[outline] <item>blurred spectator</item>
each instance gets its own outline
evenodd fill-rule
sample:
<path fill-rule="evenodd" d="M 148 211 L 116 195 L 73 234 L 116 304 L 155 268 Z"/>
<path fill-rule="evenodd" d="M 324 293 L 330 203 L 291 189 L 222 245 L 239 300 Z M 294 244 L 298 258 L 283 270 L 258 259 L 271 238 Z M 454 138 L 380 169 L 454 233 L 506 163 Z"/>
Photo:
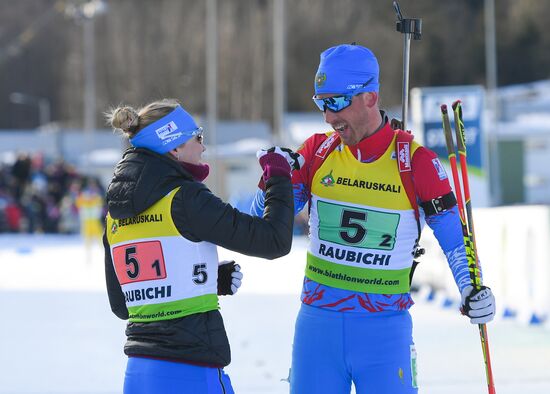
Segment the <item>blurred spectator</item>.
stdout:
<path fill-rule="evenodd" d="M 76 205 L 76 201 L 81 189 L 82 183 L 80 179 L 73 179 L 69 186 L 68 191 L 63 197 L 60 203 L 60 211 L 59 232 L 65 234 L 78 233 L 80 230 L 80 221 L 78 208 Z"/>
<path fill-rule="evenodd" d="M 103 202 L 103 191 L 97 179 L 85 177 L 77 173 L 75 168 L 62 160 L 48 163 L 40 153 L 31 157 L 25 153 L 20 153 L 12 165 L 0 163 L 0 232 L 49 233 L 63 233 L 68 234 L 77 233 L 82 229 L 84 235 L 102 233 L 102 219 L 104 211 Z M 93 224 L 88 223 L 85 227 L 81 217 L 85 218 L 95 216 Z"/>
<path fill-rule="evenodd" d="M 54 199 L 56 203 L 59 203 L 66 191 L 71 180 L 77 177 L 76 171 L 73 167 L 61 160 L 59 160 L 46 167 L 45 171 L 48 181 L 48 192 Z"/>
<path fill-rule="evenodd" d="M 29 180 L 31 167 L 31 160 L 28 154 L 24 153 L 20 153 L 17 158 L 11 169 L 11 173 L 15 182 L 14 186 L 15 198 L 18 200 L 21 196 L 21 194 L 26 184 Z"/>
<path fill-rule="evenodd" d="M 104 217 L 103 202 L 103 193 L 95 179 L 89 178 L 76 199 L 76 205 L 79 212 L 81 233 L 85 238 L 87 242 L 89 242 L 95 239 L 100 239 L 103 231 L 102 222 L 102 218 Z"/>
<path fill-rule="evenodd" d="M 11 173 L 11 169 L 5 167 L 0 164 L 0 232 L 17 232 L 19 229 L 21 218 L 21 211 L 13 196 L 15 193 L 15 185 Z"/>

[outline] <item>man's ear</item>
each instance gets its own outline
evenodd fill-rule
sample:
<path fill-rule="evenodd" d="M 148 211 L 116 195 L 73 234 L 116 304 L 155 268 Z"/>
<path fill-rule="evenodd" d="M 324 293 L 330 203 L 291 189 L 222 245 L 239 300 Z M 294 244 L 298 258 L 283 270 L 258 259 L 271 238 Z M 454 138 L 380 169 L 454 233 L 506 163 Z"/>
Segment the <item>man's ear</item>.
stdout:
<path fill-rule="evenodd" d="M 377 92 L 367 92 L 363 94 L 364 100 L 364 102 L 367 107 L 371 108 L 376 105 L 378 101 L 378 97 L 379 97 Z"/>

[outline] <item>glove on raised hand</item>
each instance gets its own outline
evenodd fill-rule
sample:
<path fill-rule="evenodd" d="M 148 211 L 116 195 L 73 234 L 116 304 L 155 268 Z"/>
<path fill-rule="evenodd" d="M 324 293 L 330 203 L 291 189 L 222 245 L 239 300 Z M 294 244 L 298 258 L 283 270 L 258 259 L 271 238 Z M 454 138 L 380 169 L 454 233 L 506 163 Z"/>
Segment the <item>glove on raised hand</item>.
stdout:
<path fill-rule="evenodd" d="M 461 295 L 462 297 L 461 310 L 463 314 L 469 317 L 472 324 L 482 324 L 492 321 L 495 315 L 495 298 L 490 288 L 482 285 L 478 291 L 473 286 L 469 285 L 462 291 Z"/>
<path fill-rule="evenodd" d="M 295 152 L 288 148 L 276 146 L 266 149 L 262 149 L 257 152 L 257 158 L 260 159 L 265 155 L 269 153 L 274 153 L 279 155 L 283 157 L 287 161 L 291 168 L 291 170 L 299 170 L 304 164 L 305 160 L 301 154 Z"/>
<path fill-rule="evenodd" d="M 287 148 L 275 146 L 268 149 L 259 150 L 256 155 L 264 172 L 261 179 L 260 178 L 259 187 L 263 190 L 265 190 L 265 182 L 273 176 L 281 176 L 290 177 L 293 170 L 299 170 L 305 161 L 303 156 Z"/>
<path fill-rule="evenodd" d="M 218 268 L 218 278 L 217 295 L 234 295 L 238 290 L 241 285 L 241 281 L 244 275 L 240 271 L 240 265 L 235 263 L 235 261 L 220 261 Z"/>

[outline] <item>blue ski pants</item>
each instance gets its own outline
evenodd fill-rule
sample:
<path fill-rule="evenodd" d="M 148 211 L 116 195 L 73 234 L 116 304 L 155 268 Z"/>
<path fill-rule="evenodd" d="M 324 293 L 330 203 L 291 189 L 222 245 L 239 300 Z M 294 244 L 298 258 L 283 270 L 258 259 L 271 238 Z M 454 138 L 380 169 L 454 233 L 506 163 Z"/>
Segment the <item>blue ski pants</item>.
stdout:
<path fill-rule="evenodd" d="M 352 381 L 358 394 L 417 394 L 416 373 L 416 353 L 412 337 L 412 320 L 408 311 L 392 311 L 373 313 L 349 313 L 327 310 L 302 304 L 296 322 L 290 379 L 291 394 L 350 394 Z"/>
<path fill-rule="evenodd" d="M 221 368 L 203 367 L 182 363 L 138 357 L 129 357 L 126 370 L 123 394 L 130 394 L 234 394 L 229 377 Z"/>

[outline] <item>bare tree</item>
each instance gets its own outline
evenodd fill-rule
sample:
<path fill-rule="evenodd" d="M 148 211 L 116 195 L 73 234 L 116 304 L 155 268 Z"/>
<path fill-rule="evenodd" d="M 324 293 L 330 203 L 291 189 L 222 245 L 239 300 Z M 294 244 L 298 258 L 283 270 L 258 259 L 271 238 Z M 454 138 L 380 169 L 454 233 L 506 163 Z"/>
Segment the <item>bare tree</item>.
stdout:
<path fill-rule="evenodd" d="M 205 80 L 206 58 L 206 2 L 198 0 L 107 0 L 108 12 L 95 18 L 97 104 L 97 125 L 103 124 L 101 112 L 122 102 L 138 105 L 163 97 L 179 98 L 192 113 L 204 115 L 206 108 Z M 66 17 L 63 8 L 78 0 L 0 1 L 0 128 L 17 127 L 35 127 L 38 121 L 36 109 L 9 103 L 9 93 L 17 91 L 47 98 L 52 106 L 53 119 L 66 126 L 81 127 L 83 112 L 83 32 L 80 23 Z M 321 52 L 331 46 L 354 41 L 372 49 L 378 57 L 381 70 L 381 95 L 384 106 L 399 106 L 401 97 L 402 36 L 395 31 L 395 15 L 390 1 L 338 0 L 286 0 L 286 68 L 287 108 L 292 111 L 312 111 L 313 81 Z M 226 119 L 256 119 L 271 120 L 273 116 L 273 0 L 224 0 L 218 2 L 218 77 L 219 117 Z M 411 86 L 425 86 L 485 83 L 483 28 L 483 2 L 476 0 L 445 2 L 433 0 L 402 1 L 405 16 L 423 18 L 423 39 L 413 44 L 411 55 Z M 550 12 L 550 2 L 538 0 L 502 0 L 497 3 L 499 78 L 500 84 L 525 82 L 550 77 L 550 36 L 546 34 L 544 16 Z"/>

